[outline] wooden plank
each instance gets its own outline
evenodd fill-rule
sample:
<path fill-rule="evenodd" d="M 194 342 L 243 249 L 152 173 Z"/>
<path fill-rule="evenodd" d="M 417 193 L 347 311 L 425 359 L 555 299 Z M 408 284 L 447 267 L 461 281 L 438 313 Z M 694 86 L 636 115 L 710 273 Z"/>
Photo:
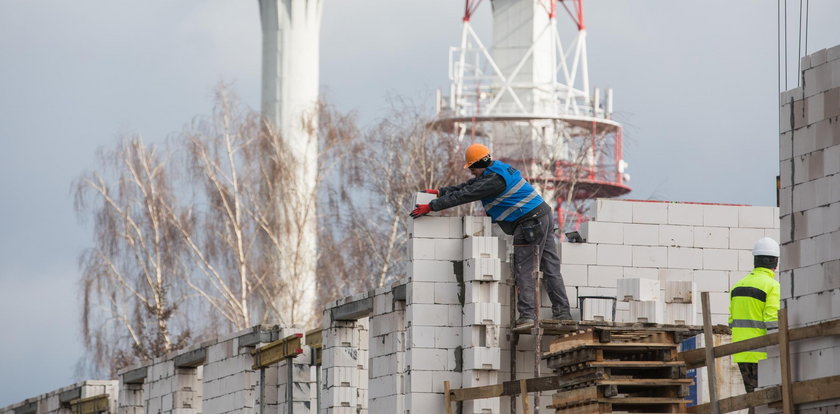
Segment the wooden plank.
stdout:
<path fill-rule="evenodd" d="M 452 407 L 451 395 L 450 390 L 450 383 L 447 379 L 444 382 L 444 394 L 445 414 L 453 414 Z"/>
<path fill-rule="evenodd" d="M 605 379 L 596 381 L 596 384 L 601 385 L 635 386 L 660 386 L 692 384 L 694 380 L 690 378 L 674 379 L 647 379 L 632 378 L 628 379 Z"/>
<path fill-rule="evenodd" d="M 836 376 L 826 377 L 806 381 L 794 382 L 791 385 L 794 405 L 830 400 L 840 398 L 840 375 Z M 767 388 L 750 393 L 728 398 L 720 401 L 721 412 L 731 412 L 774 403 L 782 399 L 781 385 Z M 689 412 L 700 414 L 710 414 L 709 404 L 702 404 L 692 407 L 688 407 Z"/>
<path fill-rule="evenodd" d="M 654 368 L 677 367 L 682 367 L 686 365 L 683 361 L 593 361 L 586 364 L 592 367 L 625 368 Z"/>
<path fill-rule="evenodd" d="M 303 334 L 298 333 L 270 343 L 264 346 L 257 348 L 251 352 L 254 357 L 253 369 L 264 368 L 287 358 L 293 358 L 302 353 L 302 342 Z"/>
<path fill-rule="evenodd" d="M 496 397 L 511 394 L 504 394 L 504 388 L 503 384 L 492 384 L 494 385 L 476 387 L 464 388 L 451 390 L 452 396 L 452 401 L 459 401 L 472 400 Z"/>
<path fill-rule="evenodd" d="M 585 388 L 575 389 L 566 391 L 558 392 L 553 395 L 553 400 L 552 402 L 554 406 L 564 406 L 580 404 L 582 403 L 596 401 L 601 397 L 602 397 L 597 386 L 591 386 Z"/>
<path fill-rule="evenodd" d="M 755 349 L 778 344 L 778 333 L 770 333 L 763 336 L 742 341 L 722 345 L 714 348 L 714 353 L 717 358 Z M 823 336 L 840 335 L 840 319 L 836 319 L 818 324 L 789 330 L 789 341 L 795 341 Z M 705 348 L 698 349 L 681 352 L 678 357 L 685 361 L 689 369 L 705 366 Z"/>
<path fill-rule="evenodd" d="M 550 343 L 548 353 L 545 355 L 551 355 L 567 351 L 587 345 L 590 345 L 600 343 L 600 339 L 594 330 L 590 329 L 580 333 L 570 333 L 556 339 Z"/>
<path fill-rule="evenodd" d="M 607 402 L 616 405 L 637 405 L 682 404 L 690 401 L 678 398 L 658 397 L 618 397 L 616 398 L 604 398 L 597 400 L 600 402 Z"/>
<path fill-rule="evenodd" d="M 789 340 L 789 335 L 787 319 L 787 309 L 783 308 L 778 311 L 779 339 L 779 343 L 781 370 L 782 392 L 783 414 L 793 414 L 793 401 L 791 391 L 791 374 Z"/>
<path fill-rule="evenodd" d="M 708 380 L 708 387 L 710 400 L 711 414 L 720 414 L 718 403 L 716 368 L 714 350 L 714 338 L 711 321 L 710 305 L 709 292 L 702 292 L 701 296 L 703 320 L 704 332 L 704 337 L 706 345 L 705 350 L 706 361 Z"/>
<path fill-rule="evenodd" d="M 525 379 L 519 380 L 520 386 L 520 392 L 521 398 L 524 414 L 530 414 L 531 412 L 528 397 L 527 383 Z"/>

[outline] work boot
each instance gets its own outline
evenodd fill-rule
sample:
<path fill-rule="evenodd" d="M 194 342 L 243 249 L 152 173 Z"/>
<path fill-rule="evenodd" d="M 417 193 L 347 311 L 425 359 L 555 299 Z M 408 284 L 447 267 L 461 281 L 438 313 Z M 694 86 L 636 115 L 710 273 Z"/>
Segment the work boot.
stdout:
<path fill-rule="evenodd" d="M 515 327 L 517 328 L 534 325 L 534 319 L 525 317 L 519 317 L 515 322 Z"/>
<path fill-rule="evenodd" d="M 569 310 L 564 310 L 557 313 L 553 313 L 552 316 L 553 319 L 566 321 L 570 321 L 574 320 Z"/>

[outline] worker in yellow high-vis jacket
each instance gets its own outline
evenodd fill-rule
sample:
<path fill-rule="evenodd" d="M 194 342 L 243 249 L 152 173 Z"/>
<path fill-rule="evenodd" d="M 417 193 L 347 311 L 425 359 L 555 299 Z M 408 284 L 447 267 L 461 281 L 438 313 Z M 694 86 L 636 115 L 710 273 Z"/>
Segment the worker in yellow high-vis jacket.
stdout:
<path fill-rule="evenodd" d="M 741 341 L 765 335 L 768 329 L 778 329 L 778 313 L 780 306 L 780 284 L 775 279 L 775 271 L 778 265 L 780 250 L 779 244 L 771 238 L 766 237 L 757 241 L 752 252 L 754 259 L 754 270 L 732 286 L 730 293 L 729 324 L 732 330 L 732 338 L 733 342 Z M 757 369 L 758 361 L 767 358 L 766 352 L 742 352 L 733 355 L 733 361 L 737 363 L 741 372 L 747 392 L 753 392 L 757 385 Z"/>

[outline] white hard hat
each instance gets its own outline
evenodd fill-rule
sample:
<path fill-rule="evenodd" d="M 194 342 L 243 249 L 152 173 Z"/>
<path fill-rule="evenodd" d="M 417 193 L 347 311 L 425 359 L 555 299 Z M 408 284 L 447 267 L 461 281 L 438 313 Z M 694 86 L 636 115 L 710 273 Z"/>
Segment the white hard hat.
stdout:
<path fill-rule="evenodd" d="M 764 237 L 756 242 L 752 252 L 753 256 L 767 256 L 780 257 L 780 249 L 779 245 L 776 241 L 769 237 Z"/>

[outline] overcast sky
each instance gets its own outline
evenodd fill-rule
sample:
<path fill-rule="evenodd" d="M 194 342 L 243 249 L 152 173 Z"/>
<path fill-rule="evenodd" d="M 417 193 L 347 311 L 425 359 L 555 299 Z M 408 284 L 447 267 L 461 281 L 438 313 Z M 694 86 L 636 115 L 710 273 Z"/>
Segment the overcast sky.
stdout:
<path fill-rule="evenodd" d="M 77 222 L 69 191 L 71 180 L 92 165 L 96 148 L 112 145 L 119 133 L 137 132 L 150 141 L 160 141 L 183 127 L 192 117 L 209 112 L 214 84 L 223 79 L 253 108 L 259 107 L 260 35 L 257 1 L 188 0 L 70 1 L 1 0 L 0 9 L 0 263 L 0 407 L 74 382 L 74 366 L 82 355 L 78 319 L 77 256 L 89 243 L 90 226 Z M 776 2 L 767 0 L 682 2 L 668 0 L 590 0 L 586 5 L 591 86 L 614 88 L 616 118 L 625 123 L 625 153 L 633 190 L 629 198 L 775 205 L 774 178 L 778 171 L 777 104 Z M 342 111 L 356 110 L 363 121 L 372 121 L 386 108 L 385 97 L 393 94 L 431 100 L 435 88 L 447 88 L 448 48 L 458 41 L 462 0 L 325 0 L 321 52 L 321 92 Z M 812 0 L 808 51 L 840 44 L 840 31 L 836 24 L 840 3 L 833 0 Z M 790 0 L 790 59 L 792 69 L 797 53 L 797 1 Z M 489 3 L 473 21 L 482 33 L 489 31 Z M 788 82 L 796 84 L 794 68 Z"/>

